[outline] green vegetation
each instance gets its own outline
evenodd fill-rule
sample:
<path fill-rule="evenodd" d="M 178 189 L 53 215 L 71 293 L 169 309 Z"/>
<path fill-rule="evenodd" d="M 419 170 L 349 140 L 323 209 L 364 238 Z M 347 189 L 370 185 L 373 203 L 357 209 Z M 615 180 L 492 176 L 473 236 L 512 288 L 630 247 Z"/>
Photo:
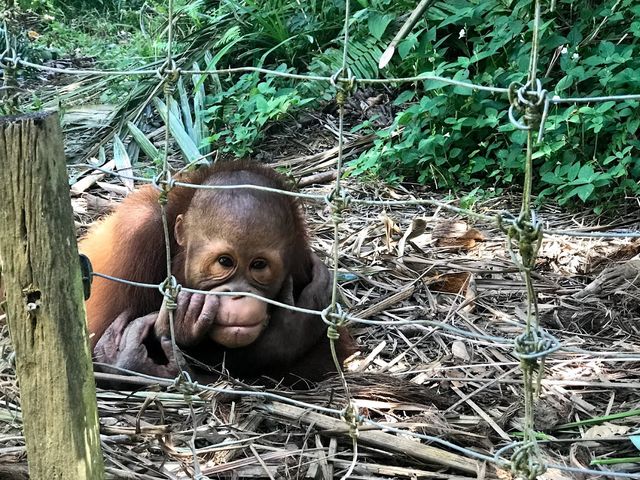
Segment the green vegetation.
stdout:
<path fill-rule="evenodd" d="M 526 136 L 507 120 L 507 99 L 458 87 L 445 87 L 434 82 L 426 82 L 419 88 L 402 92 L 396 100 L 396 104 L 413 103 L 398 114 L 390 129 L 380 132 L 375 147 L 361 156 L 354 164 L 356 173 L 392 172 L 392 178 L 401 179 L 409 177 L 441 187 L 471 189 L 505 188 L 521 182 L 523 171 L 523 152 Z M 578 200 L 592 204 L 599 211 L 604 203 L 639 193 L 640 168 L 637 133 L 640 120 L 637 101 L 595 103 L 552 108 L 547 120 L 544 141 L 535 155 L 535 188 L 542 197 L 553 197 L 563 204 Z M 462 80 L 503 87 L 515 82 L 525 83 L 531 44 L 530 2 L 474 1 L 459 0 L 451 2 L 439 2 L 429 10 L 422 30 L 416 29 L 398 51 L 411 67 L 399 72 L 405 75 L 424 70 Z M 556 12 L 544 12 L 544 22 L 541 26 L 540 59 L 543 87 L 562 97 L 599 96 L 640 92 L 640 6 L 634 1 L 580 2 L 580 6 L 568 0 L 557 2 Z M 403 132 L 392 141 L 389 133 L 399 128 Z"/>
<path fill-rule="evenodd" d="M 425 80 L 414 85 L 397 85 L 393 102 L 399 112 L 388 129 L 378 130 L 374 146 L 350 164 L 352 175 L 381 176 L 390 181 L 415 180 L 439 188 L 470 191 L 480 195 L 522 184 L 525 135 L 508 121 L 506 97 Z M 405 0 L 353 0 L 348 61 L 355 77 L 411 76 L 426 72 L 501 88 L 526 81 L 532 37 L 531 2 L 523 0 L 464 0 L 436 1 L 398 47 L 393 60 L 383 72 L 378 71 L 378 60 L 416 2 Z M 345 6 L 343 1 L 313 0 L 294 2 L 286 0 L 176 1 L 174 53 L 180 68 L 218 68 L 251 65 L 291 72 L 331 75 L 340 68 L 342 57 L 342 24 Z M 608 202 L 639 193 L 640 163 L 638 132 L 640 113 L 637 101 L 552 106 L 547 120 L 544 140 L 535 154 L 534 188 L 541 198 L 553 198 L 564 204 L 583 202 L 600 212 Z M 584 1 L 557 0 L 555 11 L 543 11 L 539 55 L 540 77 L 551 95 L 584 97 L 640 92 L 640 6 L 633 0 Z M 102 66 L 120 69 L 156 65 L 163 61 L 166 36 L 166 2 L 101 2 L 97 13 L 95 2 L 41 0 L 19 3 L 24 7 L 53 8 L 55 20 L 43 23 L 41 35 L 30 47 L 58 51 L 57 55 L 96 56 Z M 269 124 L 331 100 L 333 93 L 328 85 L 248 74 L 205 77 L 186 92 L 187 97 L 204 87 L 199 104 L 190 114 L 207 130 L 197 135 L 201 153 L 212 147 L 238 155 L 248 155 Z M 102 98 L 114 100 L 127 90 L 127 112 L 146 101 L 157 81 L 153 79 L 127 78 L 109 82 Z M 354 130 L 369 131 L 370 123 L 354 126 Z"/>
<path fill-rule="evenodd" d="M 302 98 L 297 89 L 287 86 L 278 87 L 282 82 L 272 77 L 262 78 L 256 73 L 249 73 L 241 76 L 238 80 L 209 98 L 207 102 L 209 106 L 205 114 L 205 119 L 214 133 L 208 137 L 207 141 L 218 146 L 224 152 L 231 152 L 240 158 L 251 152 L 251 147 L 260 137 L 262 131 L 268 122 L 282 119 L 285 114 L 310 102 L 311 98 Z M 286 66 L 282 65 L 278 70 L 286 70 Z"/>
<path fill-rule="evenodd" d="M 111 2 L 58 2 L 50 0 L 17 2 L 29 10 L 20 10 L 16 19 L 9 23 L 22 48 L 20 53 L 23 58 L 42 60 L 62 58 L 93 58 L 98 66 L 122 70 L 139 66 L 165 53 L 166 41 L 158 35 L 166 24 L 166 9 L 155 8 L 133 9 L 127 1 L 127 8 L 121 8 L 116 11 L 105 9 L 105 3 L 112 7 Z"/>

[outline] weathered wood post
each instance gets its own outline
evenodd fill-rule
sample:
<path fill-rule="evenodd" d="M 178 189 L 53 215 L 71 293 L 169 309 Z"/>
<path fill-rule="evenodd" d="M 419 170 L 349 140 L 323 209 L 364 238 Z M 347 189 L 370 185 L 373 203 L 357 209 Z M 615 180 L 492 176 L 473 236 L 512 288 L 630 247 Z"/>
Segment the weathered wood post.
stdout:
<path fill-rule="evenodd" d="M 7 303 L 6 310 L 11 338 L 16 354 L 16 367 L 21 395 L 22 416 L 31 479 L 104 479 L 103 460 L 100 445 L 95 387 L 83 305 L 83 291 L 71 207 L 68 194 L 68 184 L 61 132 L 57 113 L 38 113 L 14 117 L 0 117 L 0 263 Z"/>

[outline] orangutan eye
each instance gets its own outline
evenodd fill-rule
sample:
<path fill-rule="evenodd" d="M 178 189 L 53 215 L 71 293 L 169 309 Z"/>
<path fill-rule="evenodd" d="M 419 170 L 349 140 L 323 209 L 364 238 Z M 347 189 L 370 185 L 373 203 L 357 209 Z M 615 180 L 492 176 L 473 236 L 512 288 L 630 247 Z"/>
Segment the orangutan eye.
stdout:
<path fill-rule="evenodd" d="M 232 258 L 231 257 L 226 255 L 223 255 L 218 258 L 218 263 L 222 266 L 226 268 L 231 268 L 234 266 L 234 262 Z"/>
<path fill-rule="evenodd" d="M 257 259 L 259 260 L 254 260 L 251 265 L 251 267 L 252 269 L 261 270 L 267 267 L 267 263 L 266 260 L 262 259 Z"/>

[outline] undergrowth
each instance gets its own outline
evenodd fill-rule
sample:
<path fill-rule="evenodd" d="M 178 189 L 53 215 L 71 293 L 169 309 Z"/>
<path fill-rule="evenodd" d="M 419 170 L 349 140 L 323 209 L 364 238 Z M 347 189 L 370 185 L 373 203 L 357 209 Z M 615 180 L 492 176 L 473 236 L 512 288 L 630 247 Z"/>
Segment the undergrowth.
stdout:
<path fill-rule="evenodd" d="M 390 181 L 416 180 L 436 188 L 495 193 L 522 183 L 526 134 L 516 129 L 507 119 L 507 98 L 428 80 L 412 85 L 398 85 L 394 102 L 399 111 L 389 128 L 376 131 L 375 145 L 350 164 L 350 174 L 382 177 Z M 532 4 L 529 0 L 465 0 L 435 1 L 399 46 L 389 66 L 380 73 L 378 59 L 414 7 L 415 0 L 353 0 L 348 61 L 355 77 L 411 76 L 424 72 L 501 87 L 526 81 L 531 46 Z M 181 68 L 219 68 L 252 65 L 292 72 L 331 75 L 339 69 L 342 59 L 342 29 L 345 1 L 311 0 L 296 3 L 286 0 L 190 1 L 176 1 L 174 52 Z M 640 175 L 638 131 L 640 115 L 636 101 L 553 106 L 547 119 L 544 140 L 536 151 L 534 188 L 541 199 L 552 198 L 565 205 L 587 204 L 598 211 L 628 195 L 638 195 Z M 557 0 L 554 11 L 543 10 L 540 40 L 539 75 L 550 94 L 566 97 L 634 93 L 640 91 L 640 6 L 633 0 L 584 1 Z M 199 139 L 201 152 L 212 147 L 240 156 L 250 154 L 269 124 L 331 101 L 334 93 L 327 85 L 246 74 L 230 76 L 205 75 L 188 96 L 204 85 L 205 93 L 192 115 L 209 129 Z M 44 26 L 33 47 L 59 49 L 61 53 L 94 56 L 107 66 L 121 69 L 162 62 L 166 29 L 166 2 L 104 2 L 100 13 L 85 3 L 41 0 L 21 4 L 48 4 L 58 9 L 56 20 Z M 136 92 L 152 91 L 154 80 L 136 80 Z M 368 131 L 368 124 L 352 126 L 354 131 Z M 110 83 L 115 93 L 123 83 Z"/>
<path fill-rule="evenodd" d="M 506 99 L 460 87 L 450 87 L 427 81 L 415 88 L 404 90 L 394 102 L 406 106 L 389 129 L 378 132 L 375 146 L 353 162 L 354 174 L 383 174 L 397 180 L 409 178 L 441 188 L 488 189 L 500 190 L 522 182 L 526 134 L 516 129 L 507 118 L 508 103 Z M 534 155 L 536 176 L 533 184 L 541 199 L 551 197 L 563 204 L 587 203 L 599 213 L 611 202 L 637 194 L 640 175 L 639 143 L 637 135 L 640 118 L 637 100 L 556 107 L 551 109 L 546 125 L 544 140 Z M 406 75 L 425 70 L 462 80 L 504 87 L 514 82 L 525 83 L 531 45 L 531 1 L 517 2 L 456 0 L 436 3 L 398 49 L 397 73 Z M 539 62 L 543 87 L 562 97 L 578 97 L 636 93 L 640 91 L 640 6 L 632 0 L 579 3 L 567 0 L 557 2 L 556 12 L 543 11 Z M 402 133 L 392 139 L 391 133 L 398 130 Z"/>

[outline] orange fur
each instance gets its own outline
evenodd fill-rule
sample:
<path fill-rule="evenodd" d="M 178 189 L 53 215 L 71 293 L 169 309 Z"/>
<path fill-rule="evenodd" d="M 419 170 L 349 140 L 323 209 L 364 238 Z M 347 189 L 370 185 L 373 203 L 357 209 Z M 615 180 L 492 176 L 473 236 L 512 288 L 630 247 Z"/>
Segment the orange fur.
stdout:
<path fill-rule="evenodd" d="M 166 277 L 166 263 L 165 244 L 158 190 L 148 185 L 133 192 L 108 216 L 94 225 L 79 243 L 79 250 L 91 259 L 93 271 L 132 281 L 155 284 L 161 283 Z M 89 332 L 93 348 L 104 332 L 117 316 L 125 312 L 133 319 L 158 310 L 162 301 L 162 296 L 158 290 L 131 286 L 94 276 L 92 287 L 92 293 L 86 304 Z M 251 162 L 238 161 L 221 163 L 183 176 L 179 180 L 188 183 L 205 184 L 218 177 L 244 171 L 254 172 L 264 179 L 266 185 L 281 189 L 290 189 L 284 178 L 271 169 Z M 296 200 L 289 199 L 298 215 L 292 232 L 284 232 L 296 239 L 297 252 L 291 252 L 295 259 L 292 274 L 297 284 L 304 285 L 309 268 L 306 232 L 301 210 Z M 167 216 L 172 255 L 175 260 L 180 251 L 174 239 L 175 218 L 188 209 L 195 190 L 187 187 L 175 187 L 170 192 L 167 207 Z M 219 225 L 209 225 L 206 218 L 202 218 L 202 231 L 215 230 Z"/>
<path fill-rule="evenodd" d="M 129 195 L 115 212 L 96 224 L 79 244 L 79 250 L 90 258 L 93 271 L 129 280 L 150 283 L 159 283 L 164 278 L 164 237 L 157 192 L 151 187 L 147 186 Z M 155 309 L 162 297 L 158 291 L 130 286 L 94 276 L 91 295 L 86 304 L 89 332 L 93 348 L 108 326 L 119 314 L 128 311 L 133 319 Z"/>

